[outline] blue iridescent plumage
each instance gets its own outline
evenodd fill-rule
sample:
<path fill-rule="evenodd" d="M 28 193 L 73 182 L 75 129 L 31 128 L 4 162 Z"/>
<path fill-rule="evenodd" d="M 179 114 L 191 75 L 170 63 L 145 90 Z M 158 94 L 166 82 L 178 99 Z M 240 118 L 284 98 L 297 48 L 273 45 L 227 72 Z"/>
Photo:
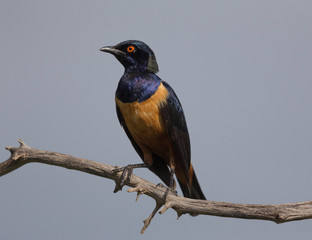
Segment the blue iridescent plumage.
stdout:
<path fill-rule="evenodd" d="M 141 102 L 147 99 L 153 95 L 157 89 L 161 81 L 159 77 L 157 75 L 150 73 L 144 73 L 144 74 L 136 72 L 130 72 L 132 73 L 125 72 L 125 73 L 120 80 L 116 92 L 116 97 L 122 101 L 123 102 L 132 102 L 137 101 Z"/>

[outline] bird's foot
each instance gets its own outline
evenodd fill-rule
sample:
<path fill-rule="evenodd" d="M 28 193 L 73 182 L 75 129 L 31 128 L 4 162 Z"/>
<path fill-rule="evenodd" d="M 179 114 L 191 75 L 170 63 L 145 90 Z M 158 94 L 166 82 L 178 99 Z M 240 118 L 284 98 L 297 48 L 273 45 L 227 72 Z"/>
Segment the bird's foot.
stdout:
<path fill-rule="evenodd" d="M 166 189 L 165 193 L 163 197 L 164 200 L 163 205 L 164 207 L 158 212 L 161 214 L 162 214 L 167 210 L 172 207 L 172 203 L 174 203 L 168 199 L 169 193 L 174 195 L 176 196 L 178 195 L 176 190 L 170 187 L 166 187 L 164 185 L 160 184 L 159 184 L 155 186 L 164 188 L 165 187 Z"/>
<path fill-rule="evenodd" d="M 128 165 L 120 168 L 116 168 L 112 170 L 112 173 L 117 173 L 122 171 L 121 177 L 119 182 L 116 182 L 116 187 L 115 185 L 114 193 L 119 192 L 117 191 L 122 190 L 123 186 L 124 186 L 126 181 L 130 180 L 130 177 L 132 173 L 134 168 L 148 167 L 144 164 L 130 164 Z"/>
<path fill-rule="evenodd" d="M 117 191 L 122 190 L 123 186 L 125 185 L 125 181 L 129 179 L 133 171 L 133 167 L 130 166 L 132 165 L 130 165 L 123 167 L 114 169 L 113 168 L 112 173 L 122 172 L 120 179 L 120 181 L 116 181 L 116 185 L 114 191 L 114 193 L 119 192 Z"/>
<path fill-rule="evenodd" d="M 165 194 L 164 195 L 164 199 L 166 203 L 169 192 L 174 195 L 177 196 L 178 195 L 176 190 L 172 188 L 168 187 L 166 190 Z"/>
<path fill-rule="evenodd" d="M 162 184 L 163 183 L 159 183 L 155 186 L 158 188 L 161 188 L 166 189 L 164 196 L 164 200 L 166 201 L 167 197 L 169 193 L 169 192 L 174 195 L 176 196 L 178 195 L 176 190 L 170 187 L 167 187 Z"/>
<path fill-rule="evenodd" d="M 158 188 L 168 189 L 167 188 L 167 187 L 161 183 L 159 183 L 155 186 Z"/>

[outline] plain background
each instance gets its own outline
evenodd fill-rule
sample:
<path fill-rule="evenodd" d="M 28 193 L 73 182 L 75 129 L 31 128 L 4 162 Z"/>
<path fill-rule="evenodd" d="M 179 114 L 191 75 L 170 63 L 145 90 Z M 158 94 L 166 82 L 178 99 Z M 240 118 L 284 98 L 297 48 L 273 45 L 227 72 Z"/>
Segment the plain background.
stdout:
<path fill-rule="evenodd" d="M 138 39 L 147 43 L 155 52 L 160 69 L 159 76 L 171 84 L 181 100 L 186 116 L 192 144 L 192 160 L 203 191 L 209 200 L 243 203 L 274 204 L 312 200 L 311 186 L 312 150 L 312 2 L 302 0 L 172 1 L 56 1 L 22 1 L 0 0 L 0 113 L 0 156 L 2 162 L 10 156 L 4 147 L 8 145 L 18 146 L 17 139 L 21 138 L 32 147 L 70 154 L 109 164 L 121 166 L 141 162 L 119 124 L 115 112 L 114 95 L 117 84 L 123 72 L 123 67 L 113 56 L 100 52 L 99 48 L 130 39 Z M 311 220 L 280 224 L 264 221 L 222 218 L 211 216 L 182 216 L 178 221 L 173 210 L 156 216 L 143 236 L 139 232 L 143 225 L 141 221 L 147 217 L 154 207 L 154 200 L 143 196 L 135 203 L 136 194 L 124 191 L 114 194 L 114 181 L 79 172 L 36 163 L 32 163 L 0 178 L 0 239 L 156 239 L 312 239 Z M 145 168 L 134 173 L 157 184 L 161 181 Z"/>

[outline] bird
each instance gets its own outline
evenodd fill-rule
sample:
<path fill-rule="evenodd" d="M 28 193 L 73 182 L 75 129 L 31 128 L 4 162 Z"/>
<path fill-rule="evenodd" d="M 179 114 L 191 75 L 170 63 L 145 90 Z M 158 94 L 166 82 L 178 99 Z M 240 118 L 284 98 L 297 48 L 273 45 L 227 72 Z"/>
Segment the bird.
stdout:
<path fill-rule="evenodd" d="M 191 156 L 190 139 L 183 109 L 181 104 L 176 94 L 171 86 L 156 74 L 159 70 L 155 55 L 151 48 L 143 42 L 138 40 L 127 40 L 112 46 L 101 47 L 100 51 L 109 53 L 115 56 L 120 63 L 124 66 L 124 73 L 119 82 L 115 94 L 116 110 L 119 121 L 134 148 L 142 160 L 142 164 L 130 164 L 126 167 L 117 170 L 128 170 L 132 172 L 133 168 L 146 167 L 158 176 L 168 187 L 165 196 L 166 199 L 169 190 L 175 192 L 176 184 L 174 178 L 175 175 L 185 197 L 195 199 L 206 199 L 201 189 L 193 167 L 191 163 Z"/>

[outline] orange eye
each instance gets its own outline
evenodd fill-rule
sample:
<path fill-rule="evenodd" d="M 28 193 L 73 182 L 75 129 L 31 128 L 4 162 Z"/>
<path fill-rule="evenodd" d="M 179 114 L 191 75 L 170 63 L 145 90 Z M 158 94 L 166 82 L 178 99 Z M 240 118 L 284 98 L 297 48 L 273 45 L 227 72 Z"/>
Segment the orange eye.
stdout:
<path fill-rule="evenodd" d="M 129 46 L 128 45 L 127 50 L 129 53 L 134 52 L 135 49 L 134 46 L 130 45 L 132 46 Z"/>

